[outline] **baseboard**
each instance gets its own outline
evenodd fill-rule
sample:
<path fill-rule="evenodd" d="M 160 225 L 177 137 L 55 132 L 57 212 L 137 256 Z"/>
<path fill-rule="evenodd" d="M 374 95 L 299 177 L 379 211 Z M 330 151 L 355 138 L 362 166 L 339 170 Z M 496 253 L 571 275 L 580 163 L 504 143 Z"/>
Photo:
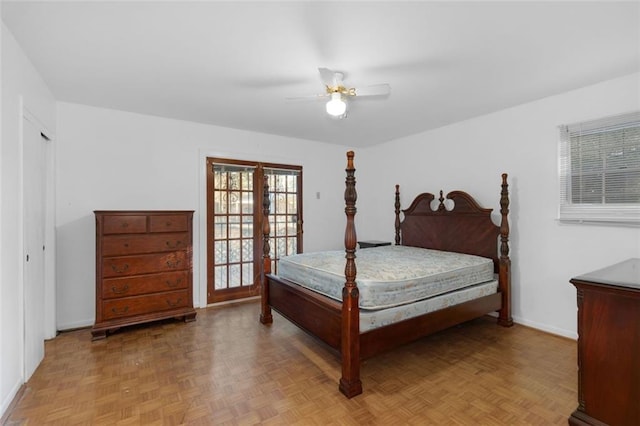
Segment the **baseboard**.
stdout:
<path fill-rule="evenodd" d="M 95 320 L 91 319 L 89 320 L 85 320 L 67 323 L 58 324 L 57 328 L 59 332 L 60 331 L 69 331 L 93 326 Z"/>
<path fill-rule="evenodd" d="M 577 332 L 573 331 L 550 326 L 548 324 L 544 324 L 514 316 L 513 319 L 515 323 L 528 327 L 533 328 L 538 330 L 570 339 L 577 340 L 578 337 Z"/>
<path fill-rule="evenodd" d="M 20 382 L 16 383 L 7 396 L 2 402 L 2 404 L 0 407 L 0 425 L 4 425 L 8 419 L 14 406 L 15 406 L 21 397 L 24 392 L 25 384 Z"/>

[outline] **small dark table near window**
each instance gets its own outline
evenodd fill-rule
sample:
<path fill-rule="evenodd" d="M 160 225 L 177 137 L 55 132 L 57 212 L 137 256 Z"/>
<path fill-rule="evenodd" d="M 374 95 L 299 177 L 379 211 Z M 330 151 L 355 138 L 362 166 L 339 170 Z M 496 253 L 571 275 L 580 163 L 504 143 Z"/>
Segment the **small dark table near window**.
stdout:
<path fill-rule="evenodd" d="M 387 241 L 369 240 L 365 241 L 358 241 L 359 246 L 361 249 L 374 247 L 387 246 L 391 245 L 391 243 Z"/>
<path fill-rule="evenodd" d="M 640 425 L 640 259 L 630 259 L 606 268 L 573 278 L 569 281 L 577 288 L 578 322 L 578 407 L 569 419 L 569 425 Z"/>

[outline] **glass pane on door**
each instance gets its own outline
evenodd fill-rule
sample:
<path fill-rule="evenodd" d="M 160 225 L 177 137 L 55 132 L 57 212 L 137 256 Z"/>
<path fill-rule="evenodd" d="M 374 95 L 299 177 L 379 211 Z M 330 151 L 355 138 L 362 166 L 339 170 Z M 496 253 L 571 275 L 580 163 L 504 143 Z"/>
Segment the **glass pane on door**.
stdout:
<path fill-rule="evenodd" d="M 213 163 L 213 239 L 213 293 L 232 293 L 244 290 L 249 292 L 255 287 L 254 254 L 254 203 L 255 195 L 253 191 L 255 168 L 244 166 Z M 220 297 L 221 300 L 228 299 L 229 295 Z"/>
<path fill-rule="evenodd" d="M 268 179 L 270 198 L 270 214 L 269 218 L 271 233 L 270 243 L 273 273 L 277 273 L 277 260 L 281 257 L 298 253 L 302 251 L 301 242 L 302 224 L 300 208 L 301 199 L 300 170 L 265 168 L 265 175 Z"/>

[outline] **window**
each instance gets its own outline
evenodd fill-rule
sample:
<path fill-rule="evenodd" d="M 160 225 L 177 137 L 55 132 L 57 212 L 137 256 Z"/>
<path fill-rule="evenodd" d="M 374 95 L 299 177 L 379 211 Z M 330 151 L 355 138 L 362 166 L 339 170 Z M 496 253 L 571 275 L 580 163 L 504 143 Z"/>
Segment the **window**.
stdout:
<path fill-rule="evenodd" d="M 560 197 L 559 220 L 564 221 L 624 223 L 640 225 L 640 111 L 586 122 L 560 126 Z"/>

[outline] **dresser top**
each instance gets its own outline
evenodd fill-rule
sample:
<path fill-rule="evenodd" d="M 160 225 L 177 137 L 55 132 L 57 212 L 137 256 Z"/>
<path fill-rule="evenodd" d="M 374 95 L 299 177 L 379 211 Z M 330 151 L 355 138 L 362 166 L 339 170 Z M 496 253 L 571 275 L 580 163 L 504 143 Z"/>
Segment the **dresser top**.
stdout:
<path fill-rule="evenodd" d="M 95 215 L 139 215 L 162 214 L 177 214 L 194 213 L 194 210 L 94 210 Z"/>
<path fill-rule="evenodd" d="M 640 289 L 640 258 L 632 258 L 622 262 L 570 279 L 571 283 L 580 282 L 584 282 L 636 289 Z"/>

